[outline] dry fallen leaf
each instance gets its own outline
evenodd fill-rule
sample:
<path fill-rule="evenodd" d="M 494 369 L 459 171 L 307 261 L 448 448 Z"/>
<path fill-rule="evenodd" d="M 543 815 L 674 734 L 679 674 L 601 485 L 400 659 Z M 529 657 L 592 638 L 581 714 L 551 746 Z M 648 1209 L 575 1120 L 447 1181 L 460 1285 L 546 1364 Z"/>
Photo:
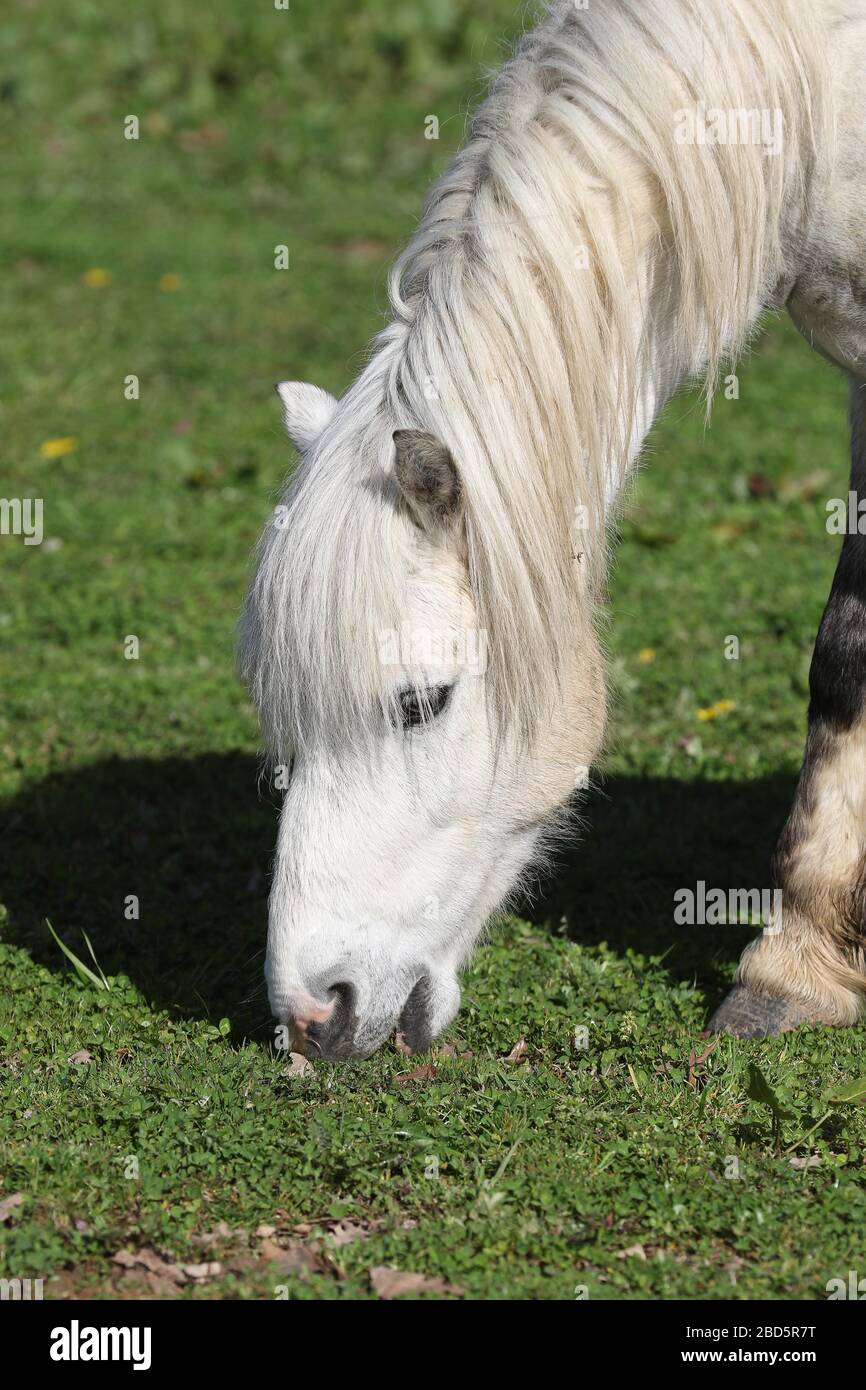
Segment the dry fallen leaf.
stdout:
<path fill-rule="evenodd" d="M 527 1043 L 525 1037 L 521 1036 L 515 1044 L 507 1056 L 503 1060 L 510 1063 L 522 1061 L 527 1051 Z"/>
<path fill-rule="evenodd" d="M 424 1064 L 407 1073 L 398 1074 L 394 1078 L 394 1083 L 398 1086 L 412 1081 L 431 1080 L 437 1076 L 438 1072 L 437 1068 L 431 1064 Z"/>
<path fill-rule="evenodd" d="M 164 1300 L 177 1299 L 180 1295 L 180 1289 L 182 1285 L 173 1279 L 150 1271 L 143 1271 L 144 1282 L 154 1298 Z"/>
<path fill-rule="evenodd" d="M 370 1235 L 371 1227 L 368 1223 L 359 1222 L 348 1218 L 334 1223 L 329 1234 L 335 1245 L 344 1246 L 358 1239 L 365 1239 Z"/>
<path fill-rule="evenodd" d="M 647 1257 L 646 1252 L 643 1246 L 639 1244 L 636 1244 L 616 1253 L 618 1259 L 625 1259 L 631 1257 L 635 1257 L 640 1259 L 646 1261 Z"/>
<path fill-rule="evenodd" d="M 128 1270 L 143 1269 L 161 1278 L 167 1279 L 175 1283 L 184 1283 L 185 1275 L 182 1269 L 160 1255 L 153 1248 L 145 1247 L 138 1251 L 119 1250 L 112 1258 L 112 1262 Z"/>
<path fill-rule="evenodd" d="M 210 1232 L 196 1233 L 189 1236 L 190 1242 L 204 1249 L 208 1249 L 218 1244 L 225 1244 L 231 1242 L 247 1242 L 249 1238 L 248 1232 L 242 1229 L 233 1229 L 224 1222 L 219 1222 Z"/>
<path fill-rule="evenodd" d="M 360 1238 L 366 1238 L 383 1224 L 383 1222 L 351 1217 L 337 1218 L 326 1215 L 316 1219 L 297 1223 L 292 1226 L 293 1234 L 300 1237 L 307 1237 L 314 1231 L 323 1231 L 339 1247 Z"/>
<path fill-rule="evenodd" d="M 460 1298 L 466 1291 L 460 1286 L 452 1285 L 440 1277 L 431 1278 L 417 1273 L 403 1271 L 388 1267 L 380 1266 L 369 1269 L 370 1278 L 373 1289 L 384 1301 L 407 1294 L 424 1293 L 435 1293 L 450 1294 Z"/>
<path fill-rule="evenodd" d="M 290 1052 L 290 1065 L 287 1070 L 287 1075 L 292 1076 L 300 1076 L 312 1074 L 314 1070 L 312 1062 L 302 1054 L 295 1052 Z"/>
<path fill-rule="evenodd" d="M 272 1239 L 268 1238 L 261 1242 L 258 1252 L 260 1258 L 275 1263 L 281 1273 L 300 1273 L 308 1271 L 322 1271 L 328 1268 L 327 1263 L 318 1251 L 299 1242 L 290 1242 L 285 1248 Z"/>
<path fill-rule="evenodd" d="M 689 1062 L 689 1069 L 687 1083 L 690 1087 L 694 1088 L 696 1079 L 696 1068 L 704 1063 L 719 1044 L 721 1040 L 718 1034 L 711 1042 L 707 1049 L 699 1056 L 696 1055 L 696 1050 L 693 1048 L 690 1053 Z"/>
<path fill-rule="evenodd" d="M 135 1268 L 139 1262 L 135 1255 L 131 1252 L 124 1250 L 119 1250 L 112 1258 L 111 1262 L 125 1268 Z"/>
<path fill-rule="evenodd" d="M 16 1192 L 0 1200 L 0 1224 L 5 1223 L 11 1215 L 12 1211 L 23 1203 L 24 1198 L 24 1194 L 20 1192 Z"/>
<path fill-rule="evenodd" d="M 816 1154 L 812 1154 L 807 1156 L 791 1156 L 789 1162 L 796 1169 L 802 1169 L 820 1166 L 822 1161 L 820 1155 Z"/>
<path fill-rule="evenodd" d="M 87 1064 L 94 1060 L 94 1055 L 86 1049 L 80 1049 L 71 1055 L 67 1060 L 70 1064 L 81 1065 Z"/>
<path fill-rule="evenodd" d="M 447 1042 L 436 1050 L 438 1055 L 464 1060 L 470 1058 L 475 1054 L 470 1050 L 465 1050 L 459 1053 L 456 1046 L 451 1043 Z"/>
<path fill-rule="evenodd" d="M 194 1281 L 199 1281 L 218 1275 L 222 1272 L 222 1265 L 216 1261 L 193 1264 L 185 1264 L 180 1267 L 185 1275 L 190 1279 Z"/>

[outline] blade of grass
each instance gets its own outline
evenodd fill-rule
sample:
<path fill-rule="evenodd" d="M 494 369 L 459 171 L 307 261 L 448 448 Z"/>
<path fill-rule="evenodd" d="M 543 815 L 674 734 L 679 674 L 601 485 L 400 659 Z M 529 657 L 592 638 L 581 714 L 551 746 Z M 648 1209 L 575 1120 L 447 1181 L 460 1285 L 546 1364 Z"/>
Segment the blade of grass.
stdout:
<path fill-rule="evenodd" d="M 108 981 L 97 960 L 89 937 L 86 932 L 82 928 L 82 934 L 92 960 L 102 982 L 103 987 L 108 990 L 110 987 Z"/>
<path fill-rule="evenodd" d="M 98 989 L 110 989 L 104 976 L 100 979 L 59 937 L 49 920 L 45 919 L 46 924 L 56 943 L 72 965 L 79 977 L 84 981 L 92 983 Z"/>

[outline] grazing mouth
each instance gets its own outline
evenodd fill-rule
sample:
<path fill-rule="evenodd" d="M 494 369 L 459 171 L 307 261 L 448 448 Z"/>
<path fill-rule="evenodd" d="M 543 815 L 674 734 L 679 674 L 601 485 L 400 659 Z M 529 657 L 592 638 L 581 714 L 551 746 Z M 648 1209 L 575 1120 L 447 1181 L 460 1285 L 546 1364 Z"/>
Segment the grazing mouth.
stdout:
<path fill-rule="evenodd" d="M 338 1062 L 365 1058 L 385 1042 L 389 1033 L 396 1029 L 397 1048 L 407 1053 L 423 1052 L 429 1048 L 434 1038 L 434 1021 L 433 980 L 426 974 L 416 981 L 396 1021 L 381 1019 L 379 1028 L 371 1021 L 366 1026 L 358 1011 L 357 992 L 351 984 L 336 984 L 328 988 L 329 1005 L 326 1013 L 299 1026 L 295 1024 L 292 1031 L 292 1047 L 315 1061 Z"/>

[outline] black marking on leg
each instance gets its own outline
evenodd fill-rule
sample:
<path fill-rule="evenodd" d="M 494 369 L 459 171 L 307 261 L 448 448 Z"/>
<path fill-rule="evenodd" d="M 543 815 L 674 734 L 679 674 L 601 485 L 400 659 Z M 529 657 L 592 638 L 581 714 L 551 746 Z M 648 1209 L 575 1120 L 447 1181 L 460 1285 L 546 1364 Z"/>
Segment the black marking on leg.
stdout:
<path fill-rule="evenodd" d="M 859 529 L 845 534 L 829 597 L 816 640 L 810 671 L 809 742 L 813 730 L 823 725 L 834 731 L 848 730 L 863 715 L 866 704 L 866 534 L 860 534 Z M 851 465 L 849 489 L 857 500 L 857 524 L 860 520 L 859 505 L 866 502 L 866 412 L 862 384 L 851 383 Z M 806 758 L 820 755 L 820 745 L 812 749 L 808 744 Z"/>
<path fill-rule="evenodd" d="M 818 631 L 809 674 L 810 694 L 807 737 L 802 769 L 792 809 L 776 847 L 773 862 L 773 886 L 783 890 L 787 910 L 796 909 L 805 920 L 814 922 L 819 911 L 839 952 L 847 956 L 862 949 L 866 895 L 866 862 L 853 872 L 850 883 L 834 891 L 832 913 L 827 913 L 827 892 L 816 871 L 805 877 L 797 872 L 800 847 L 813 830 L 817 814 L 816 789 L 821 768 L 844 759 L 846 735 L 866 718 L 866 535 L 857 530 L 845 534 L 827 604 Z M 850 393 L 851 450 L 850 490 L 858 504 L 857 521 L 860 525 L 859 502 L 866 502 L 866 395 L 862 384 L 852 379 Z"/>

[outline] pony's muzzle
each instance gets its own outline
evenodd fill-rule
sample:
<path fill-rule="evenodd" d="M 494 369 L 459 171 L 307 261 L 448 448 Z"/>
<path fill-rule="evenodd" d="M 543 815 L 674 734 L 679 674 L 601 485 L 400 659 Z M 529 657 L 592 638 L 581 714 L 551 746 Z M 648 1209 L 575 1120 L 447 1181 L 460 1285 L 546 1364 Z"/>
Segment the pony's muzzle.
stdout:
<path fill-rule="evenodd" d="M 460 995 L 456 977 L 443 978 L 426 973 L 416 977 L 407 994 L 398 993 L 387 1003 L 387 988 L 381 988 L 374 993 L 381 1008 L 364 1008 L 361 1003 L 362 993 L 355 984 L 343 979 L 327 984 L 318 979 L 312 992 L 301 989 L 290 989 L 271 999 L 274 1012 L 289 1028 L 292 1049 L 316 1060 L 338 1062 L 367 1057 L 396 1029 L 401 1046 L 412 1053 L 425 1051 L 458 1009 Z"/>
<path fill-rule="evenodd" d="M 278 1003 L 271 1000 L 276 1016 L 288 1024 L 292 1050 L 301 1053 L 314 1061 L 340 1062 L 367 1057 L 385 1041 L 394 1024 L 394 1019 L 380 1016 L 375 1010 L 371 1017 L 360 1005 L 361 990 L 347 979 L 325 984 L 317 980 L 312 993 L 295 989 L 282 994 Z"/>

